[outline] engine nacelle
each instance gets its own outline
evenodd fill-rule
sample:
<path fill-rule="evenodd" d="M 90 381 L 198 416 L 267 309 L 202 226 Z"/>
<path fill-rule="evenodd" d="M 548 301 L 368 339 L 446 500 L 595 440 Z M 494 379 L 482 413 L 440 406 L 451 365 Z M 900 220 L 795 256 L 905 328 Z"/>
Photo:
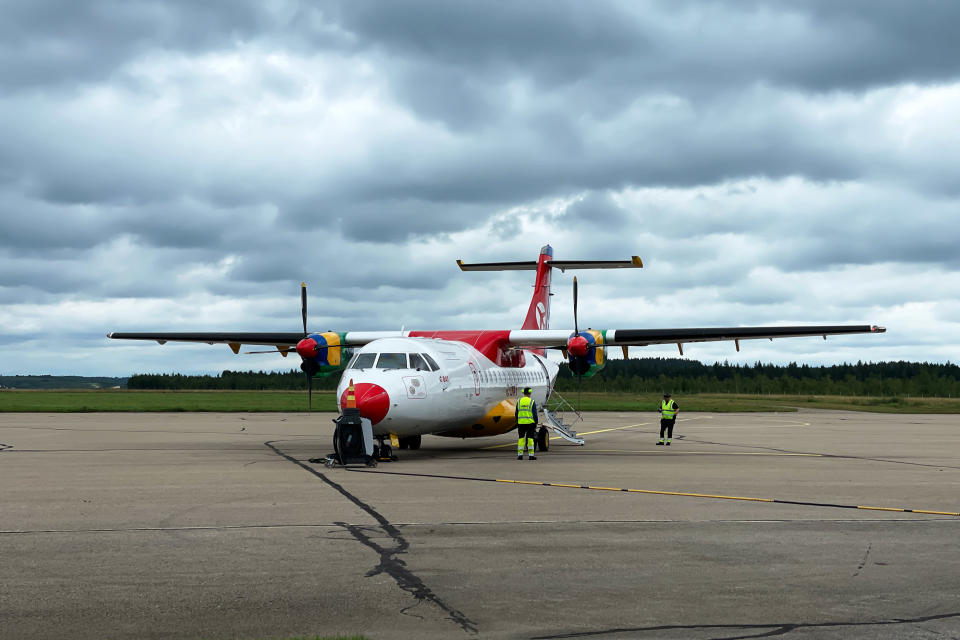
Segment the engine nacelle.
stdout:
<path fill-rule="evenodd" d="M 591 377 L 603 368 L 605 364 L 605 357 L 604 350 L 596 347 L 604 345 L 604 336 L 602 331 L 589 329 L 575 334 L 571 334 L 567 344 L 568 363 L 571 373 L 584 377 Z"/>
<path fill-rule="evenodd" d="M 342 371 L 350 360 L 352 354 L 350 349 L 340 346 L 345 338 L 345 333 L 326 332 L 309 334 L 296 345 L 296 350 L 302 359 L 301 368 L 307 374 L 313 376 L 327 376 Z"/>

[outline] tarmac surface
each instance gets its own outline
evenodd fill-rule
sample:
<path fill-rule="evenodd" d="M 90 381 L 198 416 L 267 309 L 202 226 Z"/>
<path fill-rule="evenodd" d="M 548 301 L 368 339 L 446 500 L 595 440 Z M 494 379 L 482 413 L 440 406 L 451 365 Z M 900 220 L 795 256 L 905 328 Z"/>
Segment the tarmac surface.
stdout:
<path fill-rule="evenodd" d="M 514 435 L 468 441 L 425 436 L 420 451 L 397 451 L 400 460 L 371 469 L 330 469 L 306 461 L 330 452 L 331 414 L 0 414 L 0 638 L 112 639 L 116 638 L 265 639 L 361 633 L 370 638 L 683 638 L 960 638 L 960 517 L 915 511 L 960 512 L 960 416 L 805 411 L 775 414 L 681 414 L 671 448 L 657 446 L 655 414 L 591 413 L 576 427 L 588 442 L 581 448 L 556 439 L 537 461 L 516 461 Z M 856 506 L 915 510 L 880 511 Z"/>

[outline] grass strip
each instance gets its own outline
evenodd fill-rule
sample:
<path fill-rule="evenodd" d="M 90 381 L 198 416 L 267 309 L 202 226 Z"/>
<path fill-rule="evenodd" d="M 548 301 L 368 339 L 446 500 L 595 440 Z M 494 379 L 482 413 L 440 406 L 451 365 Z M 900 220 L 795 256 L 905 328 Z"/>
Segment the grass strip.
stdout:
<path fill-rule="evenodd" d="M 0 395 L 0 412 L 296 412 L 307 412 L 306 392 L 299 391 L 164 391 L 120 390 L 59 391 L 48 390 L 1 390 Z M 790 412 L 805 408 L 885 413 L 936 414 L 960 414 L 960 398 L 938 398 L 762 395 L 732 394 L 675 394 L 683 412 Z M 584 392 L 580 398 L 575 394 L 566 394 L 566 400 L 586 411 L 605 411 L 656 412 L 661 396 L 654 394 Z M 333 412 L 338 409 L 334 392 L 316 390 L 313 395 L 313 410 L 317 412 Z"/>

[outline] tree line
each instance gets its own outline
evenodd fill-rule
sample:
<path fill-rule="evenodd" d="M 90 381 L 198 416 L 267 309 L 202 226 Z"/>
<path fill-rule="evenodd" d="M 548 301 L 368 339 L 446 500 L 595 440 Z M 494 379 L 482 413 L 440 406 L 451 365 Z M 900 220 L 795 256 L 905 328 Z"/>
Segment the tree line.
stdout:
<path fill-rule="evenodd" d="M 960 366 L 952 364 L 920 363 L 902 361 L 814 366 L 792 363 L 785 365 L 755 363 L 751 365 L 723 363 L 705 364 L 697 361 L 674 358 L 643 358 L 637 359 L 608 361 L 607 366 L 590 379 L 581 381 L 583 390 L 646 393 L 721 393 L 819 395 L 942 397 L 960 397 Z M 556 388 L 561 391 L 575 390 L 578 386 L 575 377 L 565 370 L 558 379 Z"/>
<path fill-rule="evenodd" d="M 609 360 L 605 368 L 592 377 L 581 381 L 583 391 L 647 393 L 735 393 L 754 394 L 960 397 L 960 366 L 952 364 L 897 362 L 864 363 L 815 366 L 792 363 L 785 365 L 756 363 L 752 365 L 723 363 L 705 364 L 698 361 L 675 358 L 640 358 L 624 360 Z M 301 390 L 306 386 L 305 374 L 297 370 L 282 372 L 248 371 L 244 372 L 225 370 L 220 375 L 134 374 L 127 382 L 128 389 Z M 578 382 L 563 363 L 556 387 L 560 392 L 577 390 Z M 335 390 L 339 375 L 314 378 L 313 387 L 319 390 Z"/>

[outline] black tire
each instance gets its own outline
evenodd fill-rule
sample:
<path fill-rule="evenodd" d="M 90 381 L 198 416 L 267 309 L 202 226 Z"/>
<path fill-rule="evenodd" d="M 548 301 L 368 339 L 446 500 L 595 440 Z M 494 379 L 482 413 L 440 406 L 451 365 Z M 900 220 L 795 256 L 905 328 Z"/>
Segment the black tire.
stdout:
<path fill-rule="evenodd" d="M 405 450 L 411 447 L 409 447 L 409 439 L 405 437 L 401 438 L 399 438 L 398 445 L 399 449 L 404 450 Z"/>
<path fill-rule="evenodd" d="M 419 435 L 412 436 L 408 438 L 408 448 L 412 450 L 417 450 L 420 448 L 422 440 L 422 436 L 418 434 Z"/>
<path fill-rule="evenodd" d="M 548 430 L 544 427 L 540 427 L 538 431 L 535 439 L 538 451 L 545 452 L 549 450 L 550 439 Z"/>

